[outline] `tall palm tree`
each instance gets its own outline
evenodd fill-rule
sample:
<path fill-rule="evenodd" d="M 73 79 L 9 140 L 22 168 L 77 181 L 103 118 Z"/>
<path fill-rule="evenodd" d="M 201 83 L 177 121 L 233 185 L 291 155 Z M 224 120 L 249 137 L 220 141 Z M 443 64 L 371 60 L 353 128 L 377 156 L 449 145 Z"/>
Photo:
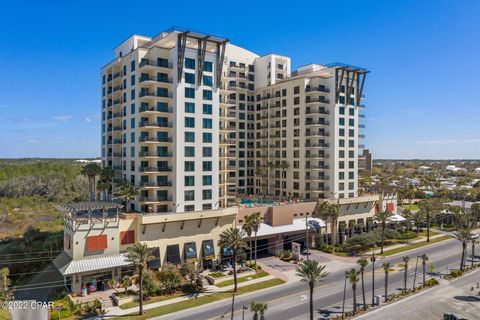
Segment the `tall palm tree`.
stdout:
<path fill-rule="evenodd" d="M 330 203 L 329 208 L 329 217 L 331 221 L 332 225 L 332 244 L 334 247 L 337 243 L 337 226 L 338 218 L 340 214 L 340 204 L 338 203 Z"/>
<path fill-rule="evenodd" d="M 420 226 L 424 223 L 425 223 L 426 217 L 425 212 L 421 210 L 415 211 L 410 211 L 406 210 L 409 212 L 404 212 L 405 217 L 412 222 L 413 222 L 413 224 L 416 228 L 416 233 L 418 237 L 418 235 L 420 230 Z"/>
<path fill-rule="evenodd" d="M 264 314 L 267 309 L 267 303 L 264 303 L 252 301 L 250 303 L 250 309 L 253 313 L 254 312 L 253 320 L 259 320 L 257 319 L 263 320 L 265 319 Z M 260 314 L 260 319 L 259 317 Z"/>
<path fill-rule="evenodd" d="M 275 163 L 272 161 L 268 161 L 267 166 L 267 182 L 268 184 L 267 193 L 271 194 L 270 193 L 270 177 L 272 173 L 272 171 L 275 167 Z"/>
<path fill-rule="evenodd" d="M 242 226 L 243 231 L 245 232 L 249 239 L 250 254 L 249 260 L 250 264 L 252 261 L 252 257 L 253 253 L 251 249 L 252 247 L 252 236 L 253 230 L 250 216 L 248 215 L 246 215 L 244 219 L 244 222 Z"/>
<path fill-rule="evenodd" d="M 110 189 L 110 183 L 100 180 L 97 183 L 97 190 L 99 191 L 100 195 L 100 199 L 103 200 L 107 200 L 106 191 Z"/>
<path fill-rule="evenodd" d="M 325 225 L 327 225 L 330 215 L 330 204 L 328 201 L 324 201 L 320 203 L 319 203 L 316 211 L 316 215 L 321 219 L 324 221 Z M 319 237 L 322 242 L 323 240 L 321 232 L 321 228 L 319 228 Z"/>
<path fill-rule="evenodd" d="M 352 268 L 346 272 L 346 276 L 352 286 L 353 296 L 353 314 L 356 314 L 357 310 L 356 292 L 357 286 L 357 282 L 360 280 L 359 273 L 356 269 Z"/>
<path fill-rule="evenodd" d="M 426 263 L 428 260 L 429 259 L 427 255 L 426 254 L 422 254 L 421 256 L 422 264 L 423 280 L 423 285 L 425 285 L 426 277 Z"/>
<path fill-rule="evenodd" d="M 289 163 L 286 161 L 282 161 L 279 167 L 280 167 L 281 171 L 280 191 L 280 201 L 282 201 L 283 191 L 283 172 L 287 169 L 289 168 Z"/>
<path fill-rule="evenodd" d="M 361 258 L 357 260 L 357 263 L 360 267 L 361 283 L 362 287 L 362 291 L 364 310 L 366 310 L 367 309 L 365 293 L 364 280 L 364 273 L 365 269 L 368 264 L 368 262 L 365 258 Z"/>
<path fill-rule="evenodd" d="M 472 269 L 474 265 L 475 255 L 475 245 L 477 242 L 477 240 L 472 238 L 471 237 L 472 246 L 471 251 L 472 249 L 471 256 L 471 267 Z"/>
<path fill-rule="evenodd" d="M 408 293 L 407 292 L 407 283 L 408 267 L 408 263 L 410 259 L 409 256 L 405 256 L 403 257 L 404 267 L 404 294 Z"/>
<path fill-rule="evenodd" d="M 145 244 L 140 243 L 136 243 L 131 246 L 127 248 L 127 255 L 126 253 L 127 260 L 131 262 L 138 272 L 139 284 L 139 314 L 142 315 L 144 314 L 143 305 L 143 283 L 144 273 L 147 268 L 147 262 L 155 258 L 152 254 L 152 249 Z"/>
<path fill-rule="evenodd" d="M 263 217 L 261 217 L 260 212 L 256 212 L 251 215 L 250 216 L 249 218 L 252 230 L 254 234 L 255 247 L 255 251 L 254 255 L 255 267 L 257 264 L 257 234 L 261 225 L 262 221 L 263 221 Z"/>
<path fill-rule="evenodd" d="M 390 263 L 385 263 L 384 262 L 383 267 L 385 274 L 385 302 L 387 302 L 388 298 L 388 275 L 390 271 L 391 265 Z"/>
<path fill-rule="evenodd" d="M 464 228 L 460 230 L 453 233 L 454 238 L 461 242 L 462 246 L 462 253 L 461 257 L 460 270 L 464 270 L 465 263 L 466 251 L 468 241 L 470 241 L 471 237 L 470 232 L 471 232 L 469 228 Z"/>
<path fill-rule="evenodd" d="M 98 164 L 94 163 L 87 163 L 82 169 L 81 173 L 84 175 L 88 178 L 88 184 L 90 196 L 90 201 L 95 201 L 96 197 L 95 186 L 95 180 L 96 176 L 100 175 L 101 171 L 101 167 Z"/>
<path fill-rule="evenodd" d="M 112 168 L 110 167 L 104 167 L 101 172 L 100 174 L 100 178 L 99 180 L 104 183 L 108 184 L 108 190 L 109 190 L 111 185 L 112 185 L 114 174 L 114 172 Z M 107 201 L 110 200 L 109 194 L 106 189 L 105 192 L 105 199 L 103 199 Z"/>
<path fill-rule="evenodd" d="M 375 212 L 374 219 L 380 222 L 381 224 L 381 249 L 380 254 L 383 254 L 384 245 L 384 241 L 385 235 L 386 224 L 391 215 L 392 214 L 388 211 L 380 211 L 376 213 Z"/>
<path fill-rule="evenodd" d="M 220 238 L 218 243 L 220 247 L 224 248 L 228 248 L 232 251 L 233 264 L 232 262 L 233 267 L 234 283 L 234 288 L 233 292 L 237 292 L 237 283 L 236 260 L 237 254 L 243 250 L 248 248 L 248 244 L 243 239 L 245 235 L 244 231 L 233 227 L 232 227 L 220 233 Z"/>
<path fill-rule="evenodd" d="M 140 194 L 139 193 L 138 189 L 132 184 L 127 182 L 121 184 L 118 188 L 116 193 L 116 197 L 121 199 L 124 200 L 126 209 L 127 212 L 131 211 L 130 210 L 130 201 L 135 200 L 135 197 Z"/>
<path fill-rule="evenodd" d="M 320 265 L 318 261 L 312 259 L 308 260 L 305 260 L 300 263 L 296 269 L 296 275 L 300 277 L 302 282 L 308 282 L 309 286 L 310 294 L 310 307 L 309 305 L 310 313 L 310 320 L 313 320 L 313 294 L 315 283 L 321 280 L 326 277 L 328 273 L 325 270 L 326 266 Z"/>

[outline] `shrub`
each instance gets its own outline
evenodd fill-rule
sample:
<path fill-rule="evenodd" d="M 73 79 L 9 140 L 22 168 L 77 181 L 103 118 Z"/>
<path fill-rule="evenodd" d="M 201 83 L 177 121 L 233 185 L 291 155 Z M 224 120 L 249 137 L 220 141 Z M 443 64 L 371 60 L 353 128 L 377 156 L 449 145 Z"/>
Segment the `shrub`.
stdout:
<path fill-rule="evenodd" d="M 463 273 L 463 271 L 458 269 L 453 269 L 450 271 L 450 275 L 453 279 L 454 278 L 461 276 Z"/>
<path fill-rule="evenodd" d="M 170 294 L 178 290 L 181 285 L 182 281 L 182 277 L 174 266 L 167 264 L 162 269 L 159 274 L 159 278 L 161 285 L 162 289 L 164 290 L 166 294 Z"/>
<path fill-rule="evenodd" d="M 424 286 L 429 287 L 436 285 L 439 283 L 437 279 L 431 278 L 427 280 L 426 281 L 424 285 Z"/>
<path fill-rule="evenodd" d="M 209 272 L 209 276 L 210 276 L 214 278 L 218 278 L 226 276 L 225 273 L 218 271 L 210 273 Z"/>
<path fill-rule="evenodd" d="M 158 294 L 161 288 L 161 286 L 158 275 L 155 271 L 149 269 L 145 271 L 145 272 L 143 280 L 143 285 L 144 291 L 146 296 L 150 296 Z"/>

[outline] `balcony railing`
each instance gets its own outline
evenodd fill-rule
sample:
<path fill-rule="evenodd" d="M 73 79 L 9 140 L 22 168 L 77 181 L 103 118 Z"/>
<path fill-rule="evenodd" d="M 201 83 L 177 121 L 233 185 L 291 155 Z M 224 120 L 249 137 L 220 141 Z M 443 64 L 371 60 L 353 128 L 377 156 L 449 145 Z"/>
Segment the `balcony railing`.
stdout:
<path fill-rule="evenodd" d="M 144 197 L 140 196 L 139 199 L 139 201 L 144 202 L 157 202 L 172 201 L 172 197 L 170 196 L 165 197 L 151 196 Z"/>
<path fill-rule="evenodd" d="M 158 112 L 171 113 L 173 112 L 173 108 L 167 107 L 162 107 L 156 106 L 158 107 L 150 106 L 142 106 L 139 108 L 139 112 Z"/>
<path fill-rule="evenodd" d="M 329 136 L 329 133 L 327 132 L 307 132 L 306 131 L 305 136 L 320 136 L 324 137 Z"/>
<path fill-rule="evenodd" d="M 172 181 L 155 181 L 151 182 L 145 181 L 147 182 L 143 181 L 140 184 L 140 186 L 145 187 L 163 187 L 172 186 Z"/>
<path fill-rule="evenodd" d="M 168 152 L 152 152 L 140 151 L 139 153 L 139 157 L 172 157 L 172 153 Z"/>
<path fill-rule="evenodd" d="M 172 69 L 173 68 L 173 64 L 168 62 L 161 62 L 159 63 L 158 61 L 146 59 L 142 59 L 139 65 L 140 69 L 141 68 L 145 66 L 152 66 L 166 68 Z"/>
<path fill-rule="evenodd" d="M 330 124 L 329 121 L 307 121 L 306 120 L 305 125 L 328 125 Z"/>
<path fill-rule="evenodd" d="M 170 122 L 155 122 L 145 121 L 139 123 L 140 127 L 157 127 L 168 128 L 172 128 L 172 123 Z"/>
<path fill-rule="evenodd" d="M 317 86 L 319 87 L 307 87 L 305 90 L 305 92 L 320 92 L 329 93 L 330 91 L 329 89 L 322 86 Z"/>
<path fill-rule="evenodd" d="M 165 138 L 153 137 L 140 137 L 139 140 L 139 142 L 171 142 L 174 140 L 170 137 Z"/>
<path fill-rule="evenodd" d="M 317 99 L 319 98 L 313 99 L 307 99 L 309 98 L 305 99 L 305 103 L 321 103 L 328 104 L 329 102 L 329 100 L 327 99 Z"/>
<path fill-rule="evenodd" d="M 173 78 L 159 77 L 141 76 L 139 82 L 142 83 L 148 81 L 164 83 L 171 83 L 173 82 Z"/>
<path fill-rule="evenodd" d="M 146 166 L 142 166 L 140 167 L 139 168 L 139 172 L 168 172 L 172 171 L 172 168 L 170 167 L 154 167 Z"/>
<path fill-rule="evenodd" d="M 170 93 L 166 94 L 162 94 L 154 92 L 145 91 L 141 91 L 140 93 L 140 97 L 151 97 L 168 98 L 172 98 L 172 94 Z"/>
<path fill-rule="evenodd" d="M 319 108 L 317 110 L 316 108 L 314 109 L 306 110 L 305 114 L 321 114 L 328 115 L 329 113 L 329 111 L 327 110 L 323 110 Z"/>

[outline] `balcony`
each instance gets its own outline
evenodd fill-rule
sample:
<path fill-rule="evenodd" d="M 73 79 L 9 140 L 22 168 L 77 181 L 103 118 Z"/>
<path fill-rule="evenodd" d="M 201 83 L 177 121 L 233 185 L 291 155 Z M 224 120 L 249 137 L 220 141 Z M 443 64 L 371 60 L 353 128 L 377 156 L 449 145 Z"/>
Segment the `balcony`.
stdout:
<path fill-rule="evenodd" d="M 220 144 L 229 145 L 236 145 L 236 140 L 230 139 L 220 139 L 220 143 L 219 141 Z"/>
<path fill-rule="evenodd" d="M 314 159 L 322 159 L 329 158 L 329 155 L 324 153 L 315 153 L 317 154 L 311 153 L 306 153 L 305 156 L 305 158 Z"/>
<path fill-rule="evenodd" d="M 170 137 L 165 138 L 153 137 L 140 137 L 139 140 L 139 142 L 148 143 L 170 143 L 174 140 Z"/>
<path fill-rule="evenodd" d="M 156 167 L 144 166 L 140 166 L 139 168 L 139 172 L 148 173 L 168 172 L 171 172 L 173 168 L 169 167 Z"/>
<path fill-rule="evenodd" d="M 112 126 L 114 127 L 109 127 L 107 128 L 107 132 L 117 131 L 121 131 L 122 129 L 122 127 L 120 126 Z"/>
<path fill-rule="evenodd" d="M 153 196 L 145 196 L 147 197 L 140 196 L 139 199 L 140 202 L 151 203 L 163 202 L 167 202 L 172 201 L 172 197 L 170 196 L 163 197 Z"/>
<path fill-rule="evenodd" d="M 120 112 L 115 112 L 117 113 L 109 114 L 108 113 L 107 120 L 114 119 L 122 117 L 122 113 Z"/>
<path fill-rule="evenodd" d="M 329 169 L 329 166 L 328 165 L 318 166 L 311 165 L 307 165 L 306 164 L 305 169 L 312 170 L 325 170 Z"/>
<path fill-rule="evenodd" d="M 170 122 L 157 122 L 143 121 L 145 122 L 140 122 L 139 125 L 142 128 L 149 128 L 147 127 L 156 128 L 172 128 L 172 123 Z"/>
<path fill-rule="evenodd" d="M 153 77 L 147 76 L 143 75 L 145 76 L 141 76 L 139 82 L 142 83 L 147 83 L 145 84 L 152 83 L 154 84 L 159 83 L 165 83 L 169 84 L 173 83 L 173 79 L 172 78 L 160 77 Z"/>
<path fill-rule="evenodd" d="M 145 91 L 141 91 L 139 97 L 142 98 L 146 99 L 151 98 L 151 99 L 156 98 L 170 99 L 172 98 L 172 94 L 170 93 L 166 94 L 162 94 L 154 92 Z"/>
<path fill-rule="evenodd" d="M 306 131 L 305 136 L 314 137 L 318 136 L 319 137 L 328 137 L 329 135 L 329 133 L 327 132 L 317 131 L 319 132 L 307 132 Z"/>
<path fill-rule="evenodd" d="M 236 105 L 236 100 L 230 99 L 220 99 L 220 104 L 229 105 Z"/>
<path fill-rule="evenodd" d="M 113 140 L 109 140 L 108 139 L 107 144 L 122 144 L 122 140 L 120 139 L 114 139 Z"/>
<path fill-rule="evenodd" d="M 305 143 L 305 147 L 308 148 L 325 148 L 329 147 L 329 143 Z"/>
<path fill-rule="evenodd" d="M 122 154 L 118 152 L 109 152 L 108 154 L 107 152 L 107 157 L 122 157 Z"/>
<path fill-rule="evenodd" d="M 308 115 L 313 114 L 311 115 L 315 114 L 326 115 L 330 114 L 328 110 L 326 110 L 319 108 L 312 108 L 314 109 L 306 110 L 305 114 L 306 113 Z"/>
<path fill-rule="evenodd" d="M 316 103 L 329 104 L 329 100 L 327 99 L 317 99 L 319 98 L 310 99 L 306 98 L 305 100 L 305 104 L 311 104 Z"/>
<path fill-rule="evenodd" d="M 164 153 L 156 152 L 141 151 L 138 153 L 139 157 L 152 158 L 159 158 L 172 157 L 172 153 L 168 152 L 162 152 Z"/>
<path fill-rule="evenodd" d="M 319 86 L 315 87 L 306 87 L 305 92 L 308 93 L 315 93 L 319 92 L 324 93 L 329 93 L 330 91 L 329 89 L 324 87 L 325 86 Z"/>
<path fill-rule="evenodd" d="M 329 176 L 327 175 L 320 175 L 316 176 L 306 176 L 305 180 L 316 181 L 322 181 L 329 180 Z"/>
<path fill-rule="evenodd" d="M 150 106 L 142 106 L 139 108 L 139 112 L 142 113 L 173 113 L 173 109 L 169 107 L 164 107 L 156 106 L 158 107 Z"/>
<path fill-rule="evenodd" d="M 143 68 L 147 69 L 151 67 L 155 68 L 160 68 L 171 69 L 173 68 L 173 64 L 168 62 L 161 62 L 153 60 L 146 59 L 142 59 L 139 65 L 139 68 Z"/>
<path fill-rule="evenodd" d="M 306 121 L 305 124 L 307 126 L 326 126 L 330 125 L 329 121 Z"/>
<path fill-rule="evenodd" d="M 144 188 L 153 188 L 164 187 L 168 187 L 172 186 L 172 181 L 154 181 L 150 182 L 146 181 L 144 181 L 140 183 L 140 186 Z"/>

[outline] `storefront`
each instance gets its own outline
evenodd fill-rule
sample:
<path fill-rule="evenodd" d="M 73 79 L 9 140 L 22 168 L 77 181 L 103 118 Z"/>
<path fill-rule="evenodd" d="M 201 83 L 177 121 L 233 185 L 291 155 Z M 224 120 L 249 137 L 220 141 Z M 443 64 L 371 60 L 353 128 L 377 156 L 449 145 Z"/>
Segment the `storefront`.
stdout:
<path fill-rule="evenodd" d="M 175 265 L 180 265 L 181 263 L 181 258 L 180 254 L 179 245 L 177 244 L 173 244 L 175 245 L 168 245 L 166 251 L 166 256 L 167 254 L 166 261 L 169 263 Z"/>
<path fill-rule="evenodd" d="M 213 240 L 203 240 L 202 243 L 202 267 L 204 270 L 207 269 L 212 269 L 216 266 L 214 265 L 215 253 L 214 244 Z"/>
<path fill-rule="evenodd" d="M 184 243 L 184 259 L 186 263 L 190 263 L 196 265 L 194 264 L 198 261 L 197 258 L 197 254 L 196 243 L 194 242 Z"/>
<path fill-rule="evenodd" d="M 150 269 L 154 270 L 158 270 L 161 268 L 160 251 L 159 247 L 155 247 L 153 248 L 152 249 L 152 256 L 155 258 L 153 258 L 147 262 L 147 267 Z"/>

